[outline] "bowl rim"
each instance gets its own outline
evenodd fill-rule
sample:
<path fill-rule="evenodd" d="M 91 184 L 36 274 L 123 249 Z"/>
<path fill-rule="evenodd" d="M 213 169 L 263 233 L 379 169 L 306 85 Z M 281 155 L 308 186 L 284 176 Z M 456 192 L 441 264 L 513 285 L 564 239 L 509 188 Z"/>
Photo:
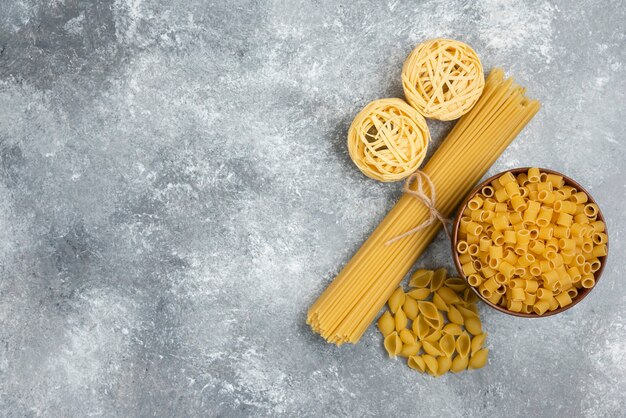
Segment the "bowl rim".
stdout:
<path fill-rule="evenodd" d="M 601 264 L 600 269 L 594 273 L 595 285 L 591 288 L 580 290 L 577 296 L 573 299 L 571 304 L 564 307 L 560 307 L 552 311 L 548 311 L 542 315 L 538 315 L 534 313 L 530 314 L 519 312 L 513 312 L 501 306 L 494 304 L 481 295 L 477 288 L 469 285 L 466 275 L 463 273 L 456 247 L 458 240 L 458 231 L 463 211 L 471 198 L 485 186 L 506 173 L 510 172 L 516 176 L 522 172 L 526 172 L 531 168 L 536 168 L 531 166 L 508 169 L 496 174 L 477 184 L 465 198 L 458 208 L 457 213 L 453 222 L 453 227 L 451 237 L 451 246 L 452 254 L 455 266 L 461 278 L 467 283 L 469 288 L 477 295 L 479 299 L 495 310 L 517 317 L 530 318 L 543 318 L 555 315 L 565 311 L 573 307 L 583 300 L 597 285 L 601 277 L 605 267 L 609 252 L 609 233 L 607 224 L 604 216 L 597 202 L 589 192 L 581 185 L 571 178 L 557 171 L 549 169 L 537 167 L 542 172 L 562 176 L 565 181 L 565 185 L 569 185 L 586 194 L 588 198 L 588 203 L 594 203 L 598 208 L 597 220 L 601 220 L 605 226 L 605 233 L 607 236 L 607 255 L 599 258 Z"/>

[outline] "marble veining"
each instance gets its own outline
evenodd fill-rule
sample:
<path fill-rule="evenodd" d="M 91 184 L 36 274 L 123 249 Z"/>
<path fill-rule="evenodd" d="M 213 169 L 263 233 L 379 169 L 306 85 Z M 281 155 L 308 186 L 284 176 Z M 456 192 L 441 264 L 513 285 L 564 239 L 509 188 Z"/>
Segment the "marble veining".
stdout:
<path fill-rule="evenodd" d="M 138 0 L 3 0 L 0 7 L 0 415 L 13 417 L 160 416 L 292 416 L 623 417 L 626 401 L 626 283 L 623 203 L 626 197 L 626 144 L 623 112 L 626 104 L 626 9 L 622 1 L 461 0 L 401 2 Z M 501 65 L 544 104 L 542 110 L 487 174 L 518 166 L 535 165 L 563 171 L 587 187 L 601 205 L 610 230 L 610 259 L 602 280 L 586 300 L 561 316 L 538 320 L 516 319 L 480 306 L 491 354 L 487 368 L 433 380 L 385 357 L 380 334 L 371 326 L 358 345 L 338 348 L 325 343 L 305 325 L 306 310 L 391 207 L 400 194 L 401 184 L 382 184 L 364 177 L 349 160 L 345 142 L 350 119 L 371 99 L 402 96 L 400 73 L 403 60 L 417 43 L 437 35 L 462 40 L 476 49 L 486 70 Z M 446 238 L 440 234 L 417 265 L 453 268 Z M 433 152 L 453 124 L 429 121 Z"/>

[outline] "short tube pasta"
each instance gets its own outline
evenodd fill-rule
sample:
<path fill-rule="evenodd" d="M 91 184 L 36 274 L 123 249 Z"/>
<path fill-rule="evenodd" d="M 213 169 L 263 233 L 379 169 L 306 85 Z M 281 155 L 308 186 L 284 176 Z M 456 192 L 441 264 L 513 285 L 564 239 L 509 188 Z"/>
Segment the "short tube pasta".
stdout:
<path fill-rule="evenodd" d="M 526 172 L 521 172 L 516 176 L 507 171 L 474 194 L 462 210 L 467 220 L 464 224 L 464 231 L 457 247 L 459 258 L 463 257 L 462 270 L 471 286 L 476 288 L 485 299 L 511 311 L 540 315 L 571 305 L 582 289 L 588 289 L 595 285 L 594 273 L 598 271 L 608 253 L 606 227 L 602 221 L 598 220 L 599 210 L 586 193 L 566 184 L 563 176 L 542 171 L 537 168 L 531 168 Z M 473 251 L 468 250 L 474 244 Z M 489 195 L 483 194 L 486 189 Z"/>

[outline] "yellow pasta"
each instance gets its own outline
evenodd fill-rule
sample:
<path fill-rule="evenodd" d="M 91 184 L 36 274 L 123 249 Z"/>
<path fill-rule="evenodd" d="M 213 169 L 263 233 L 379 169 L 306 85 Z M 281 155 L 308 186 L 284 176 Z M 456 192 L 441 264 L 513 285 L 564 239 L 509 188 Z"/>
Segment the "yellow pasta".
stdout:
<path fill-rule="evenodd" d="M 347 143 L 350 156 L 359 169 L 366 175 L 373 179 L 386 182 L 404 179 L 419 168 L 425 157 L 430 139 L 430 134 L 425 119 L 413 108 L 403 100 L 395 98 L 376 100 L 368 104 L 354 119 L 349 129 Z"/>
<path fill-rule="evenodd" d="M 599 245 L 603 245 L 607 243 L 608 239 L 608 238 L 607 234 L 600 232 L 596 232 L 594 233 L 593 233 L 592 237 L 594 244 Z"/>
<path fill-rule="evenodd" d="M 407 295 L 408 296 L 418 301 L 421 300 L 428 298 L 431 293 L 429 288 L 421 288 L 417 289 L 414 289 L 408 292 Z"/>
<path fill-rule="evenodd" d="M 406 315 L 408 319 L 414 320 L 417 316 L 418 312 L 418 305 L 417 300 L 407 295 L 405 298 L 404 305 L 403 303 L 402 309 Z"/>
<path fill-rule="evenodd" d="M 469 357 L 466 356 L 456 355 L 452 361 L 451 369 L 450 370 L 455 373 L 457 373 L 466 370 L 468 366 L 469 362 Z"/>
<path fill-rule="evenodd" d="M 436 357 L 433 356 L 428 354 L 423 354 L 422 358 L 426 366 L 426 371 L 430 374 L 434 376 L 436 376 L 438 368 L 438 363 Z"/>
<path fill-rule="evenodd" d="M 450 371 L 457 373 L 466 369 L 475 353 L 483 348 L 486 336 L 483 332 L 476 304 L 477 298 L 463 279 L 453 277 L 447 278 L 445 268 L 434 271 L 418 270 L 411 280 L 417 277 L 429 277 L 428 281 L 422 280 L 419 284 L 426 287 L 415 288 L 405 293 L 402 285 L 394 290 L 388 302 L 389 310 L 384 312 L 378 320 L 378 326 L 384 338 L 383 345 L 390 357 L 400 357 L 407 358 L 407 364 L 410 368 L 436 376 L 440 376 Z M 395 310 L 395 315 L 390 314 L 392 306 Z M 403 303 L 398 307 L 398 303 L 404 298 Z M 433 289 L 432 282 L 436 282 Z"/>
<path fill-rule="evenodd" d="M 487 88 L 484 77 L 482 65 L 475 51 L 467 44 L 454 40 L 438 38 L 421 43 L 413 50 L 404 63 L 402 71 L 402 80 L 404 92 L 408 102 L 424 116 L 441 120 L 453 120 L 468 112 L 477 104 L 483 88 Z"/>
<path fill-rule="evenodd" d="M 572 303 L 572 302 L 571 298 L 567 292 L 562 292 L 555 297 L 555 299 L 558 303 L 560 307 L 563 307 L 568 305 Z"/>
<path fill-rule="evenodd" d="M 451 356 L 439 356 L 437 359 L 438 363 L 437 376 L 440 376 L 446 373 L 451 369 L 452 361 L 450 357 Z"/>
<path fill-rule="evenodd" d="M 549 309 L 550 305 L 548 301 L 544 299 L 541 299 L 535 303 L 533 307 L 533 309 L 534 313 L 538 315 L 542 315 Z"/>
<path fill-rule="evenodd" d="M 483 187 L 471 198 L 476 202 L 480 202 L 483 206 L 473 205 L 462 208 L 464 216 L 477 224 L 462 233 L 469 239 L 476 234 L 479 243 L 477 254 L 466 252 L 463 259 L 463 271 L 468 283 L 486 299 L 513 312 L 532 313 L 539 315 L 570 305 L 580 289 L 593 287 L 595 283 L 594 273 L 600 269 L 608 251 L 607 246 L 608 239 L 604 223 L 598 220 L 599 208 L 595 203 L 590 203 L 587 195 L 566 184 L 562 176 L 543 172 L 537 168 L 532 168 L 515 176 L 511 172 L 507 172 L 491 182 L 493 197 L 482 194 Z M 487 220 L 483 215 L 485 204 L 496 214 Z M 471 332 L 472 323 L 465 317 L 465 327 Z M 478 225 L 482 230 L 474 235 Z"/>
<path fill-rule="evenodd" d="M 436 317 L 428 317 L 424 316 L 424 319 L 432 329 L 436 330 L 440 330 L 443 326 L 444 325 L 444 321 L 443 316 L 438 311 Z"/>
<path fill-rule="evenodd" d="M 511 294 L 507 298 L 511 301 L 524 301 L 526 297 L 526 293 L 524 289 L 520 288 L 514 288 L 510 289 Z"/>
<path fill-rule="evenodd" d="M 431 280 L 435 272 L 421 269 L 414 272 L 411 277 L 409 284 L 410 287 L 422 288 L 429 287 Z"/>
<path fill-rule="evenodd" d="M 395 329 L 395 321 L 391 314 L 387 310 L 379 319 L 377 323 L 380 330 L 384 337 L 386 337 L 392 333 Z"/>
<path fill-rule="evenodd" d="M 460 312 L 454 307 L 449 307 L 448 316 L 447 314 L 449 321 L 455 324 L 462 325 L 464 324 L 464 319 Z"/>
<path fill-rule="evenodd" d="M 482 333 L 482 328 L 480 320 L 477 318 L 468 318 L 465 322 L 465 326 L 468 332 L 469 332 L 473 335 L 478 335 Z"/>
<path fill-rule="evenodd" d="M 444 282 L 445 286 L 453 290 L 458 293 L 460 293 L 464 292 L 467 288 L 466 282 L 462 279 L 457 277 L 452 277 L 454 278 L 447 278 Z"/>
<path fill-rule="evenodd" d="M 481 208 L 483 203 L 483 199 L 479 196 L 475 196 L 475 197 L 471 199 L 468 203 L 468 208 L 471 210 L 475 211 Z"/>
<path fill-rule="evenodd" d="M 432 302 L 425 301 L 421 301 L 419 302 L 418 303 L 418 307 L 421 314 L 426 318 L 434 319 L 438 319 L 438 315 L 439 315 L 438 311 L 436 307 Z"/>
<path fill-rule="evenodd" d="M 426 365 L 424 360 L 421 356 L 415 355 L 410 357 L 409 358 L 407 362 L 407 363 L 410 368 L 414 369 L 423 373 L 426 369 Z"/>
<path fill-rule="evenodd" d="M 470 351 L 471 347 L 471 340 L 469 336 L 466 332 L 463 332 L 456 340 L 456 349 L 459 355 L 463 357 L 467 357 Z"/>
<path fill-rule="evenodd" d="M 408 319 L 406 315 L 402 309 L 400 307 L 395 314 L 395 327 L 398 332 L 399 332 L 405 328 L 408 322 Z"/>
<path fill-rule="evenodd" d="M 412 345 L 416 344 L 416 338 L 412 332 L 408 329 L 404 328 L 399 331 L 400 340 L 401 339 L 403 343 L 403 344 Z"/>
<path fill-rule="evenodd" d="M 517 182 L 519 185 L 519 186 L 523 187 L 529 183 L 528 176 L 526 173 L 520 173 L 516 178 Z"/>
<path fill-rule="evenodd" d="M 471 343 L 471 355 L 473 356 L 476 352 L 482 348 L 486 339 L 487 335 L 486 333 L 481 333 L 472 338 Z"/>
<path fill-rule="evenodd" d="M 457 324 L 452 323 L 448 323 L 443 327 L 442 332 L 445 334 L 456 336 L 460 335 L 462 332 L 462 328 Z"/>
<path fill-rule="evenodd" d="M 395 331 L 390 334 L 384 339 L 384 347 L 388 353 L 389 357 L 395 357 L 401 352 L 402 348 L 402 342 L 397 332 Z"/>
<path fill-rule="evenodd" d="M 594 276 L 590 275 L 587 275 L 583 277 L 581 281 L 581 286 L 584 288 L 592 288 L 595 284 L 595 280 Z"/>
<path fill-rule="evenodd" d="M 450 288 L 446 286 L 444 286 L 437 290 L 436 294 L 442 298 L 445 302 L 447 304 L 454 304 L 460 302 L 460 299 L 458 295 L 455 291 Z"/>
<path fill-rule="evenodd" d="M 412 326 L 413 331 L 416 335 L 418 339 L 422 340 L 426 338 L 430 332 L 431 329 L 429 324 L 427 323 L 422 315 L 418 315 L 417 319 L 413 321 Z"/>
<path fill-rule="evenodd" d="M 421 348 L 421 343 L 417 342 L 419 343 L 408 344 L 404 344 L 399 354 L 398 355 L 402 357 L 409 358 L 418 354 Z"/>
<path fill-rule="evenodd" d="M 471 356 L 470 360 L 469 361 L 469 368 L 473 369 L 477 369 L 481 368 L 485 366 L 487 362 L 489 350 L 487 349 L 481 349 Z"/>
<path fill-rule="evenodd" d="M 462 316 L 465 322 L 466 320 L 470 318 L 474 318 L 478 319 L 478 317 L 477 313 L 459 304 L 460 305 L 456 305 L 456 308 Z"/>
<path fill-rule="evenodd" d="M 446 273 L 445 269 L 438 269 L 433 272 L 433 276 L 430 284 L 430 288 L 433 292 L 437 290 L 442 286 L 444 281 L 446 277 Z"/>
<path fill-rule="evenodd" d="M 538 183 L 540 180 L 540 170 L 537 168 L 530 168 L 527 175 L 529 182 L 534 183 Z"/>
<path fill-rule="evenodd" d="M 444 300 L 438 295 L 440 294 L 435 293 L 432 300 L 434 305 L 441 311 L 449 312 L 448 311 L 448 306 Z"/>
<path fill-rule="evenodd" d="M 442 355 L 442 353 L 439 348 L 437 343 L 435 343 L 424 340 L 422 343 L 422 347 L 427 354 L 434 356 L 438 356 Z"/>
<path fill-rule="evenodd" d="M 507 300 L 507 304 L 506 306 L 509 311 L 516 312 L 521 312 L 523 308 L 523 303 L 520 301 L 516 301 L 509 299 Z"/>
<path fill-rule="evenodd" d="M 388 301 L 388 305 L 391 312 L 395 314 L 397 310 L 401 307 L 405 300 L 406 295 L 401 287 L 399 287 L 393 292 Z"/>
<path fill-rule="evenodd" d="M 423 342 L 427 342 L 431 343 L 436 344 L 438 345 L 439 341 L 442 337 L 442 332 L 438 329 L 434 329 L 430 335 L 423 339 Z"/>
<path fill-rule="evenodd" d="M 406 193 L 398 202 L 345 267 L 310 308 L 307 315 L 307 323 L 327 341 L 340 345 L 347 342 L 356 343 L 375 318 L 386 301 L 438 232 L 441 224 L 436 222 L 420 231 L 390 242 L 430 218 L 430 210 L 420 201 Z M 454 209 L 539 109 L 539 103 L 527 98 L 523 89 L 511 80 L 505 80 L 501 69 L 493 69 L 487 78 L 482 95 L 473 108 L 458 121 L 450 133 L 422 169 L 431 179 L 436 190 L 437 209 L 444 217 L 449 217 Z M 493 212 L 506 211 L 506 204 L 497 203 Z"/>
<path fill-rule="evenodd" d="M 467 252 L 469 246 L 467 242 L 462 240 L 457 243 L 457 251 L 459 254 L 463 254 Z"/>

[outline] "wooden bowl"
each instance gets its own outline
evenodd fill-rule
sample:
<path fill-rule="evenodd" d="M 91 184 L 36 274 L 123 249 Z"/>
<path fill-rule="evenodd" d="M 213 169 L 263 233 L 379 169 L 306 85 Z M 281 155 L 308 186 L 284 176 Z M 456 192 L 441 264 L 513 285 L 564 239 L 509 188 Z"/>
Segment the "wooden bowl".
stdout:
<path fill-rule="evenodd" d="M 494 304 L 481 295 L 477 288 L 468 285 L 481 300 L 492 308 L 504 313 L 518 317 L 533 318 L 540 318 L 555 315 L 573 307 L 585 298 L 596 286 L 599 281 L 606 264 L 609 246 L 607 237 L 607 256 L 599 257 L 601 264 L 600 269 L 594 273 L 595 281 L 594 287 L 578 289 L 579 293 L 573 300 L 571 304 L 564 307 L 560 307 L 552 311 L 546 311 L 543 315 L 539 315 L 532 313 L 512 312 L 501 306 Z M 463 211 L 470 199 L 484 187 L 507 172 L 510 172 L 516 176 L 523 172 L 527 172 L 530 167 L 523 167 L 504 171 L 487 179 L 476 187 L 464 200 L 458 210 L 457 216 L 454 221 L 451 240 L 452 248 L 452 253 L 455 265 L 460 276 L 467 282 L 467 278 L 463 272 L 456 248 L 458 239 L 458 231 Z M 589 192 L 578 183 L 569 177 L 553 170 L 541 168 L 539 170 L 546 173 L 559 175 L 563 177 L 565 184 L 573 187 L 587 194 L 589 203 L 597 204 Z M 598 211 L 597 219 L 605 223 L 605 234 L 609 235 L 605 219 L 600 209 Z"/>

